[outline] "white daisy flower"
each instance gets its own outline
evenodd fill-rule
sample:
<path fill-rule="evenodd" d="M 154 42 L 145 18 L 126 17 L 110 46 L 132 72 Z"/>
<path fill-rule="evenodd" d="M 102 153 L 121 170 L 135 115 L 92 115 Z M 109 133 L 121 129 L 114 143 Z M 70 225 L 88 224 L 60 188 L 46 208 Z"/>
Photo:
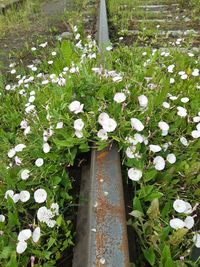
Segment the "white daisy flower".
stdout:
<path fill-rule="evenodd" d="M 170 224 L 171 228 L 175 229 L 175 230 L 184 228 L 185 226 L 185 222 L 182 220 L 178 218 L 175 218 L 170 220 Z"/>
<path fill-rule="evenodd" d="M 180 199 L 178 199 L 174 201 L 173 206 L 174 210 L 179 213 L 184 213 L 186 210 L 187 209 L 186 202 Z"/>
<path fill-rule="evenodd" d="M 167 160 L 170 164 L 174 164 L 176 161 L 176 156 L 172 153 L 170 154 L 168 154 L 166 160 L 167 158 Z"/>
<path fill-rule="evenodd" d="M 79 137 L 79 139 L 83 137 L 83 135 L 82 131 L 75 130 L 75 134 L 78 139 Z"/>
<path fill-rule="evenodd" d="M 19 193 L 19 197 L 20 201 L 25 203 L 26 202 L 30 199 L 30 194 L 27 190 L 23 190 Z"/>
<path fill-rule="evenodd" d="M 20 232 L 18 235 L 18 241 L 25 241 L 29 239 L 32 235 L 32 233 L 30 229 L 25 229 L 21 231 Z"/>
<path fill-rule="evenodd" d="M 138 98 L 139 104 L 141 108 L 146 108 L 148 105 L 148 98 L 144 95 L 140 95 Z"/>
<path fill-rule="evenodd" d="M 47 192 L 43 189 L 37 189 L 34 193 L 34 198 L 35 202 L 40 203 L 42 203 L 46 201 L 47 197 Z"/>
<path fill-rule="evenodd" d="M 142 171 L 138 169 L 134 168 L 132 168 L 128 170 L 128 177 L 133 181 L 139 181 L 142 177 Z"/>
<path fill-rule="evenodd" d="M 99 115 L 98 120 L 98 122 L 102 127 L 104 123 L 109 119 L 109 115 L 107 113 L 103 112 Z"/>
<path fill-rule="evenodd" d="M 36 243 L 39 241 L 41 233 L 40 227 L 36 227 L 33 232 L 32 235 L 33 242 Z"/>
<path fill-rule="evenodd" d="M 17 244 L 16 251 L 18 254 L 22 254 L 27 248 L 27 243 L 24 241 L 19 241 Z"/>
<path fill-rule="evenodd" d="M 45 153 L 49 153 L 51 148 L 49 144 L 47 142 L 43 144 L 43 152 Z"/>
<path fill-rule="evenodd" d="M 28 179 L 30 175 L 30 171 L 27 169 L 25 169 L 21 171 L 21 179 L 23 180 L 27 180 Z"/>
<path fill-rule="evenodd" d="M 199 248 L 200 248 L 200 234 L 199 233 L 195 233 L 195 235 L 193 237 L 193 241 L 196 247 Z"/>
<path fill-rule="evenodd" d="M 84 123 L 82 119 L 78 119 L 74 121 L 74 129 L 78 131 L 82 131 L 82 130 L 84 127 Z"/>
<path fill-rule="evenodd" d="M 164 157 L 158 156 L 154 158 L 153 163 L 155 167 L 156 170 L 160 171 L 164 169 L 165 167 L 165 160 L 162 158 Z"/>
<path fill-rule="evenodd" d="M 84 104 L 82 104 L 78 101 L 73 101 L 69 106 L 69 110 L 74 113 L 77 114 L 83 112 L 83 110 Z"/>
<path fill-rule="evenodd" d="M 184 222 L 185 222 L 185 226 L 188 230 L 189 229 L 193 228 L 195 221 L 194 223 L 194 218 L 191 216 L 187 216 Z"/>
<path fill-rule="evenodd" d="M 184 146 L 188 146 L 189 144 L 188 140 L 184 137 L 182 137 L 181 136 L 180 141 Z"/>
<path fill-rule="evenodd" d="M 103 129 L 100 129 L 97 134 L 98 138 L 100 138 L 102 140 L 107 140 L 108 138 L 107 132 Z"/>
<path fill-rule="evenodd" d="M 144 126 L 140 120 L 136 118 L 131 118 L 131 124 L 132 128 L 136 130 L 136 131 L 140 131 L 139 132 L 144 130 Z"/>
<path fill-rule="evenodd" d="M 114 95 L 114 101 L 118 103 L 121 103 L 125 101 L 126 99 L 126 95 L 123 93 L 119 93 L 121 92 L 117 93 Z"/>
<path fill-rule="evenodd" d="M 151 151 L 155 153 L 159 152 L 163 149 L 158 145 L 149 145 L 150 151 Z"/>
<path fill-rule="evenodd" d="M 104 130 L 107 132 L 112 132 L 116 129 L 117 125 L 116 121 L 114 119 L 110 118 L 106 120 L 105 120 L 102 126 L 103 127 L 103 131 Z"/>
<path fill-rule="evenodd" d="M 44 160 L 42 158 L 38 158 L 35 162 L 35 164 L 37 167 L 41 167 L 44 163 Z"/>
<path fill-rule="evenodd" d="M 5 216 L 2 214 L 0 214 L 0 222 L 5 222 Z"/>

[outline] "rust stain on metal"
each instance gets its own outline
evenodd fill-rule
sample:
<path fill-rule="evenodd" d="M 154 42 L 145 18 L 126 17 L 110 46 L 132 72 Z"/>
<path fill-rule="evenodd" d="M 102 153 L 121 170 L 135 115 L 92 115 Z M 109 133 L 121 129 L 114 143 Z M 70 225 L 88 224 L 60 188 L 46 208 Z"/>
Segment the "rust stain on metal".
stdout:
<path fill-rule="evenodd" d="M 108 189 L 108 194 L 112 193 L 120 196 L 119 202 L 114 204 L 109 202 L 109 196 L 105 195 L 103 188 L 103 184 L 106 183 L 108 188 L 112 188 L 111 181 L 111 173 L 105 173 L 105 164 L 109 164 L 110 159 L 109 158 L 109 150 L 104 150 L 97 153 L 96 157 L 97 161 L 97 179 L 96 198 L 98 204 L 96 210 L 96 222 L 97 226 L 96 239 L 96 265 L 94 266 L 100 267 L 105 266 L 110 266 L 107 261 L 109 256 L 113 257 L 114 255 L 107 255 L 108 251 L 105 250 L 109 247 L 110 250 L 112 250 L 112 246 L 117 245 L 120 252 L 124 267 L 129 265 L 128 254 L 126 224 L 125 214 L 124 209 L 124 203 L 122 187 L 122 181 L 115 179 L 115 189 L 118 192 L 111 192 L 110 193 Z M 115 220 L 121 230 L 121 233 L 114 233 L 117 235 L 122 234 L 119 238 L 121 240 L 117 243 L 114 236 L 111 239 L 105 232 L 105 224 L 108 229 L 112 226 L 110 219 Z M 114 163 L 115 166 L 109 166 L 112 168 L 117 166 L 121 163 L 117 159 Z M 103 255 L 105 259 L 105 264 L 100 263 Z M 101 181 L 105 181 L 102 183 Z"/>

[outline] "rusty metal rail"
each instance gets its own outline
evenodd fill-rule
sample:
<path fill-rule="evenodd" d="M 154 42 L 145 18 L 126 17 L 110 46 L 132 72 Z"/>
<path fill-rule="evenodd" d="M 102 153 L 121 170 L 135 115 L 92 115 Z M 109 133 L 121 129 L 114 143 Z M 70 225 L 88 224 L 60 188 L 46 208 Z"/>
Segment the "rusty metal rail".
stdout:
<path fill-rule="evenodd" d="M 92 149 L 90 166 L 86 167 L 83 171 L 82 176 L 80 198 L 80 203 L 77 222 L 77 240 L 74 254 L 73 267 L 129 267 L 129 258 L 127 232 L 122 178 L 121 173 L 121 166 L 120 157 L 117 144 L 115 142 L 112 146 L 100 151 Z M 100 0 L 97 30 L 97 39 L 100 53 L 103 61 L 103 56 L 105 49 L 109 42 L 108 28 L 106 6 L 105 0 Z"/>

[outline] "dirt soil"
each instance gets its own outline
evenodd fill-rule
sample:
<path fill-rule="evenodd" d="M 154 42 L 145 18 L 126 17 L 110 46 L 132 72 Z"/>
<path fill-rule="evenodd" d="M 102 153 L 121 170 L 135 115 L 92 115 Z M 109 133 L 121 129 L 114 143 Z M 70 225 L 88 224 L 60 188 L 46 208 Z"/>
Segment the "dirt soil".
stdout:
<path fill-rule="evenodd" d="M 4 69 L 6 65 L 7 66 L 11 59 L 14 59 L 16 55 L 20 55 L 27 44 L 31 47 L 31 44 L 34 44 L 37 40 L 41 40 L 51 39 L 60 34 L 64 32 L 70 31 L 69 22 L 66 18 L 65 11 L 76 11 L 77 7 L 73 0 L 43 0 L 45 1 L 41 4 L 39 12 L 31 15 L 30 20 L 29 26 L 24 28 L 22 24 L 20 28 L 20 24 L 14 29 L 10 31 L 4 36 L 0 36 L 0 71 Z M 20 6 L 17 8 L 21 8 Z"/>

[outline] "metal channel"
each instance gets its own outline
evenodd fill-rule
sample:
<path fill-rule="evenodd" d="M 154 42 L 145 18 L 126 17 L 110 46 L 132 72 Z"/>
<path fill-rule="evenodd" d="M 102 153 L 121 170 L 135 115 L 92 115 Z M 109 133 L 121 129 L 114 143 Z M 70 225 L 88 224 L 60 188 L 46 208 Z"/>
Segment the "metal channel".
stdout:
<path fill-rule="evenodd" d="M 81 182 L 80 202 L 77 222 L 77 240 L 74 253 L 73 267 L 129 267 L 129 258 L 127 232 L 125 210 L 120 157 L 117 144 L 115 143 L 110 147 L 108 147 L 101 151 L 97 151 L 95 148 L 92 149 L 90 166 L 89 166 L 83 170 Z M 100 0 L 97 30 L 97 39 L 100 53 L 103 63 L 103 56 L 105 49 L 109 42 L 108 28 L 106 6 L 105 0 Z"/>

